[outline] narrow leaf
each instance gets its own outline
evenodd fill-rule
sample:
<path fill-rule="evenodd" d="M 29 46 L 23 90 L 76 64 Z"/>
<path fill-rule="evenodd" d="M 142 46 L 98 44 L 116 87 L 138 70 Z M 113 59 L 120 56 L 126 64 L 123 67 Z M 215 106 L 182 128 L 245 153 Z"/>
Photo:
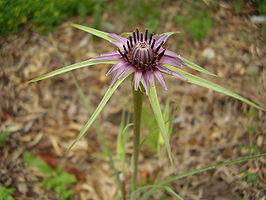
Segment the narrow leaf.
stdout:
<path fill-rule="evenodd" d="M 56 70 L 43 75 L 39 77 L 33 79 L 29 81 L 30 83 L 33 82 L 39 81 L 45 79 L 61 74 L 66 72 L 80 68 L 97 64 L 114 64 L 118 61 L 105 60 L 107 61 L 93 61 L 88 60 L 78 63 L 67 66 Z"/>
<path fill-rule="evenodd" d="M 149 96 L 149 100 L 153 111 L 158 125 L 166 146 L 166 148 L 171 164 L 173 164 L 173 161 L 171 151 L 168 134 L 167 135 L 167 131 L 164 120 L 161 110 L 157 95 L 155 86 L 150 86 Z"/>
<path fill-rule="evenodd" d="M 224 166 L 237 163 L 255 159 L 257 158 L 264 157 L 266 156 L 266 153 L 262 153 L 264 154 L 260 154 L 248 157 L 230 161 L 225 162 L 216 164 L 201 168 L 190 171 L 179 175 L 170 177 L 159 183 L 158 183 L 151 185 L 147 185 L 139 188 L 133 192 L 132 191 L 131 196 L 135 195 L 139 192 L 147 189 L 151 189 L 145 193 L 150 193 L 152 189 L 154 193 L 154 191 L 156 187 L 158 188 L 169 184 L 172 182 L 185 177 L 196 174 L 213 169 Z"/>
<path fill-rule="evenodd" d="M 259 106 L 247 99 L 219 85 L 212 82 L 196 76 L 182 70 L 177 68 L 170 65 L 164 64 L 164 66 L 170 69 L 179 73 L 188 80 L 188 82 L 201 86 L 206 88 L 211 89 L 216 91 L 227 95 L 233 97 L 258 109 L 264 110 L 263 108 Z"/>
<path fill-rule="evenodd" d="M 151 187 L 149 187 L 150 189 L 149 191 L 144 193 L 144 194 L 140 200 L 145 200 L 150 199 L 150 196 L 159 189 L 163 189 L 170 193 L 171 194 L 175 197 L 180 200 L 184 200 L 184 198 L 183 198 L 169 187 L 170 186 L 160 185 L 151 185 Z"/>
<path fill-rule="evenodd" d="M 183 198 L 178 194 L 171 188 L 168 186 L 166 186 L 163 188 L 175 197 L 180 200 L 186 200 Z"/>
<path fill-rule="evenodd" d="M 81 25 L 76 24 L 72 24 L 70 25 L 76 28 L 84 31 L 99 37 L 106 40 L 110 42 L 111 41 L 117 41 L 116 39 L 110 36 L 109 35 L 107 32 L 100 31 L 96 29 L 88 27 Z"/>
<path fill-rule="evenodd" d="M 224 166 L 241 162 L 251 160 L 257 158 L 266 156 L 266 153 L 262 153 L 264 154 L 260 154 L 248 157 L 235 160 L 225 162 L 212 165 L 194 170 L 175 176 L 169 178 L 161 182 L 160 185 L 166 185 L 176 180 L 192 175 L 196 174 L 213 169 Z"/>
<path fill-rule="evenodd" d="M 167 32 L 160 34 L 162 35 L 166 35 L 170 37 L 171 36 L 174 34 L 180 34 L 182 32 L 177 31 L 175 32 Z"/>
<path fill-rule="evenodd" d="M 75 144 L 80 140 L 82 136 L 84 136 L 90 127 L 102 110 L 114 92 L 127 76 L 126 76 L 121 79 L 119 79 L 115 82 L 113 86 L 108 89 L 101 101 L 92 115 L 78 135 L 68 149 L 69 152 Z"/>
<path fill-rule="evenodd" d="M 218 77 L 217 76 L 217 75 L 211 72 L 210 72 L 207 70 L 188 60 L 186 58 L 179 56 L 178 56 L 187 66 L 197 71 L 210 75 Z"/>

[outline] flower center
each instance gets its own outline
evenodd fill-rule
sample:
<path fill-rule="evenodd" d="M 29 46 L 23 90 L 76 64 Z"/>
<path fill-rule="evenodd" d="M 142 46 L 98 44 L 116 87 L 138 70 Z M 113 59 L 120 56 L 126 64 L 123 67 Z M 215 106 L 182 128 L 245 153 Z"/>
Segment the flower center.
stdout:
<path fill-rule="evenodd" d="M 152 33 L 148 39 L 148 32 L 146 29 L 145 34 L 141 33 L 140 34 L 137 28 L 136 32 L 133 32 L 133 36 L 130 36 L 127 41 L 127 45 L 123 45 L 123 47 L 124 51 L 118 50 L 122 57 L 124 57 L 127 61 L 128 62 L 133 65 L 138 69 L 143 70 L 150 70 L 154 68 L 158 63 L 158 62 L 164 54 L 165 53 L 165 49 L 161 48 L 165 41 L 163 41 L 159 44 L 160 45 L 156 44 L 157 39 L 153 39 L 153 35 Z"/>
<path fill-rule="evenodd" d="M 154 57 L 154 53 L 149 44 L 145 41 L 143 42 L 137 43 L 133 48 L 131 58 L 133 64 L 142 68 L 146 68 L 152 65 L 152 64 Z"/>

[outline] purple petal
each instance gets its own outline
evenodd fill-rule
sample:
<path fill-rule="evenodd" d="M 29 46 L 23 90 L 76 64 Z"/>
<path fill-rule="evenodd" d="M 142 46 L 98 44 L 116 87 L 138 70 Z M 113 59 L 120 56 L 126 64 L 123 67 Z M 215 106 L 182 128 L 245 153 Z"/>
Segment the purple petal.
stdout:
<path fill-rule="evenodd" d="M 119 55 L 119 52 L 117 51 L 112 51 L 114 52 L 110 52 L 102 54 L 100 55 L 102 56 L 106 56 L 115 55 Z"/>
<path fill-rule="evenodd" d="M 109 60 L 120 60 L 121 59 L 121 55 L 110 55 L 106 56 L 101 56 L 96 58 L 90 59 L 90 61 L 94 61 Z"/>
<path fill-rule="evenodd" d="M 161 74 L 159 70 L 155 70 L 153 73 L 154 75 L 163 87 L 166 91 L 167 89 L 167 87 L 164 80 L 162 75 Z"/>
<path fill-rule="evenodd" d="M 149 71 L 147 71 L 146 74 L 150 84 L 153 85 L 155 85 L 153 72 Z"/>
<path fill-rule="evenodd" d="M 122 67 L 126 68 L 126 64 L 123 60 L 122 62 L 120 62 L 112 66 L 108 72 L 106 73 L 106 77 L 107 76 L 113 73 L 113 72 L 121 67 Z"/>
<path fill-rule="evenodd" d="M 162 72 L 175 76 L 180 78 L 184 80 L 188 80 L 180 74 L 174 71 L 170 70 L 167 68 L 161 65 L 157 65 L 156 68 Z"/>
<path fill-rule="evenodd" d="M 139 84 L 141 80 L 142 76 L 142 72 L 140 70 L 136 70 L 134 78 L 134 89 L 137 90 L 139 86 Z"/>
<path fill-rule="evenodd" d="M 125 45 L 123 42 L 119 41 L 111 41 L 111 43 L 112 43 L 118 47 L 118 48 L 122 49 L 123 47 L 123 45 Z"/>
<path fill-rule="evenodd" d="M 122 73 L 118 78 L 122 78 L 126 76 L 127 76 L 135 71 L 135 68 L 133 66 L 129 65 L 128 65 L 124 72 L 123 71 L 123 75 Z"/>
<path fill-rule="evenodd" d="M 153 34 L 153 39 L 155 39 L 157 41 L 158 40 L 163 36 L 165 35 L 161 35 L 155 34 L 154 36 Z"/>
<path fill-rule="evenodd" d="M 178 53 L 177 55 L 175 52 L 168 50 L 166 50 L 164 54 L 165 55 L 173 57 L 178 57 Z"/>
<path fill-rule="evenodd" d="M 145 92 L 147 96 L 149 93 L 149 79 L 147 75 L 148 74 L 144 72 L 143 75 L 143 79 L 142 83 L 145 89 Z"/>
<path fill-rule="evenodd" d="M 173 61 L 180 66 L 178 67 L 180 68 L 184 68 L 185 63 L 179 58 L 177 57 L 173 57 L 166 55 L 162 56 L 165 58 L 163 59 L 168 59 Z"/>
<path fill-rule="evenodd" d="M 168 50 L 166 50 L 164 54 L 164 56 L 165 56 L 170 59 L 174 59 L 180 63 L 180 64 L 185 65 L 185 64 L 179 57 L 179 55 L 172 51 Z M 165 49 L 161 48 L 160 49 L 158 53 L 159 54 Z"/>
<path fill-rule="evenodd" d="M 122 67 L 118 69 L 116 73 L 112 78 L 112 80 L 110 84 L 110 88 L 112 86 L 119 77 L 125 70 L 125 69 L 126 68 Z"/>
<path fill-rule="evenodd" d="M 167 35 L 161 35 L 163 36 L 159 36 L 159 38 L 155 43 L 155 47 L 153 48 L 157 48 L 162 42 L 167 40 L 169 36 Z"/>
<path fill-rule="evenodd" d="M 122 46 L 127 44 L 127 38 L 125 38 L 114 33 L 109 33 L 109 37 L 110 36 L 118 40 L 119 41 L 112 40 L 111 43 L 112 43 L 121 49 L 124 47 Z"/>
<path fill-rule="evenodd" d="M 121 36 L 114 33 L 109 33 L 108 35 L 124 43 L 128 42 L 127 41 L 127 38 L 125 38 Z"/>
<path fill-rule="evenodd" d="M 173 59 L 169 59 L 168 57 L 164 56 L 159 60 L 159 63 L 167 64 L 172 66 L 182 68 L 182 66 L 178 61 Z"/>

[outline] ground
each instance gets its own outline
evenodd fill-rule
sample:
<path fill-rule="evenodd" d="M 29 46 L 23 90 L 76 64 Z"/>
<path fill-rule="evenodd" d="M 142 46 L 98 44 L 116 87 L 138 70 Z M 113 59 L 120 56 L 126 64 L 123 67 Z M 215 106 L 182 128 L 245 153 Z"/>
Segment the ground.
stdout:
<path fill-rule="evenodd" d="M 24 29 L 17 34 L 0 38 L 0 84 L 0 130 L 5 130 L 9 132 L 8 140 L 0 148 L 0 185 L 15 188 L 13 195 L 15 199 L 56 199 L 56 193 L 44 188 L 41 182 L 45 175 L 36 169 L 26 165 L 22 153 L 28 151 L 40 157 L 52 167 L 62 165 L 65 171 L 75 175 L 77 182 L 71 186 L 74 191 L 73 200 L 106 200 L 113 199 L 118 189 L 107 157 L 103 155 L 102 142 L 94 125 L 85 136 L 67 155 L 65 151 L 77 135 L 90 115 L 81 100 L 73 81 L 73 73 L 87 97 L 95 108 L 109 86 L 110 78 L 104 75 L 110 66 L 97 65 L 84 68 L 33 84 L 27 84 L 30 79 L 63 66 L 98 56 L 99 54 L 115 50 L 114 46 L 106 41 L 101 40 L 94 42 L 92 37 L 86 33 L 69 26 L 70 23 L 80 23 L 78 19 L 72 18 L 46 36 Z M 161 158 L 146 145 L 142 150 L 140 160 L 140 175 L 142 182 L 146 182 L 159 170 L 159 181 L 166 177 L 213 164 L 248 156 L 253 153 L 266 152 L 266 123 L 265 112 L 254 109 L 235 99 L 165 75 L 167 81 L 168 91 L 163 91 L 158 83 L 158 93 L 162 107 L 168 100 L 172 109 L 178 102 L 178 107 L 173 122 L 173 131 L 171 139 L 171 146 L 174 154 L 175 166 L 171 167 L 166 157 Z M 217 10 L 213 27 L 207 38 L 199 43 L 185 38 L 181 49 L 176 38 L 186 37 L 182 34 L 171 37 L 166 46 L 194 62 L 219 75 L 222 78 L 212 78 L 190 70 L 190 72 L 223 85 L 265 108 L 266 104 L 266 43 L 262 33 L 261 26 L 251 23 L 247 13 L 241 14 L 235 13 L 230 4 L 223 3 Z M 171 187 L 187 200 L 222 200 L 239 199 L 254 200 L 266 198 L 266 157 L 219 168 L 181 179 L 172 183 Z M 115 152 L 118 129 L 122 111 L 132 112 L 131 81 L 126 81 L 117 90 L 98 119 L 98 126 L 105 135 L 116 160 Z M 173 17 L 178 10 L 177 6 L 169 5 L 166 10 L 170 16 L 161 27 L 160 32 L 174 31 L 177 26 Z M 132 152 L 132 143 L 130 139 L 127 148 L 127 160 L 125 181 L 130 179 L 130 156 Z M 112 20 L 117 33 L 135 29 L 121 24 L 116 20 Z M 243 177 L 245 172 L 258 174 L 256 181 L 248 183 Z M 168 193 L 160 191 L 157 196 L 173 199 Z M 103 21 L 107 21 L 111 14 L 105 14 Z M 148 134 L 147 128 L 143 125 L 143 134 Z M 149 109 L 149 104 L 146 97 L 144 104 Z M 91 25 L 90 16 L 85 25 Z"/>

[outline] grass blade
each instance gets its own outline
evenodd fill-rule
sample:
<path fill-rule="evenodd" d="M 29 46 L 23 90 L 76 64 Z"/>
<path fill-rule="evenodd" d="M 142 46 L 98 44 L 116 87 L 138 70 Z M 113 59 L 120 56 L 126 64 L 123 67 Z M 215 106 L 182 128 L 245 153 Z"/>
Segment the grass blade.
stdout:
<path fill-rule="evenodd" d="M 92 28 L 81 25 L 75 24 L 69 24 L 72 26 L 78 29 L 82 30 L 91 34 L 97 36 L 110 42 L 111 41 L 116 41 L 118 40 L 114 38 L 110 36 L 109 37 L 109 33 L 97 30 L 97 29 Z"/>
<path fill-rule="evenodd" d="M 166 146 L 167 153 L 170 160 L 171 164 L 173 164 L 172 154 L 171 153 L 171 149 L 169 141 L 169 136 L 168 138 L 167 130 L 165 124 L 165 123 L 161 110 L 157 95 L 155 86 L 150 86 L 149 96 L 149 100 L 153 111 L 158 125 Z"/>
<path fill-rule="evenodd" d="M 29 81 L 30 83 L 33 82 L 39 81 L 45 79 L 61 74 L 66 72 L 80 68 L 97 64 L 114 64 L 118 61 L 105 60 L 107 61 L 93 61 L 88 60 L 78 63 L 67 66 L 56 70 L 43 75 L 39 77 L 33 79 Z"/>
<path fill-rule="evenodd" d="M 171 194 L 175 197 L 177 198 L 175 199 L 184 200 L 184 198 L 183 198 L 169 187 L 170 186 L 158 185 L 152 185 L 151 189 L 147 192 L 146 191 L 140 200 L 145 200 L 149 199 L 152 194 L 157 190 L 159 189 L 163 189 L 170 193 Z"/>
<path fill-rule="evenodd" d="M 131 196 L 143 190 L 148 189 L 154 190 L 154 188 L 161 186 L 165 186 L 171 183 L 172 182 L 177 180 L 188 176 L 193 175 L 206 171 L 220 167 L 228 165 L 246 161 L 251 160 L 262 157 L 266 157 L 266 153 L 264 153 L 262 154 L 255 155 L 248 157 L 239 159 L 216 164 L 201 168 L 190 171 L 179 175 L 168 178 L 163 181 L 162 182 L 151 185 L 147 185 L 139 188 L 132 193 Z M 149 190 L 148 192 L 150 192 Z"/>
<path fill-rule="evenodd" d="M 80 140 L 82 136 L 84 136 L 90 127 L 102 110 L 112 95 L 118 87 L 123 81 L 123 80 L 128 77 L 126 76 L 121 79 L 119 79 L 115 82 L 113 86 L 108 89 L 101 101 L 92 115 L 83 128 L 79 134 L 75 139 L 68 149 L 69 152 L 75 144 Z"/>
<path fill-rule="evenodd" d="M 210 72 L 207 70 L 188 60 L 180 56 L 178 56 L 188 67 L 200 72 L 213 76 L 216 76 L 217 78 L 217 75 L 211 72 Z"/>
<path fill-rule="evenodd" d="M 165 186 L 164 189 L 175 197 L 180 200 L 186 200 L 183 198 L 178 194 L 171 188 L 169 186 Z"/>
<path fill-rule="evenodd" d="M 251 160 L 257 158 L 266 156 L 266 153 L 262 153 L 264 154 L 260 154 L 248 157 L 235 160 L 225 162 L 212 165 L 194 170 L 175 176 L 169 178 L 161 182 L 160 185 L 165 185 L 170 183 L 176 180 L 186 177 L 190 175 L 198 174 L 199 173 L 213 169 L 224 166 L 237 163 L 246 161 Z"/>
<path fill-rule="evenodd" d="M 165 64 L 163 65 L 170 69 L 179 73 L 188 80 L 188 82 L 201 86 L 206 88 L 211 89 L 216 91 L 227 95 L 233 97 L 258 109 L 264 110 L 263 108 L 259 106 L 247 99 L 225 88 L 219 85 L 212 82 L 196 76 L 182 70 L 177 68 L 170 65 Z"/>

